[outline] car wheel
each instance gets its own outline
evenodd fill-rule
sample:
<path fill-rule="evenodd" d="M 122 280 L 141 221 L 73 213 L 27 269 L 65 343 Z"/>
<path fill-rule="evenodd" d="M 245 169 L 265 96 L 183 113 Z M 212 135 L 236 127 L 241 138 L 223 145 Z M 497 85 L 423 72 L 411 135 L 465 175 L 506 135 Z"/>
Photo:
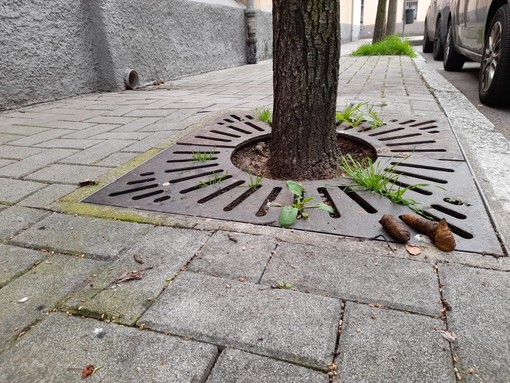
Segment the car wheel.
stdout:
<path fill-rule="evenodd" d="M 487 35 L 485 36 L 479 80 L 479 97 L 481 102 L 490 106 L 510 105 L 510 9 L 507 3 L 498 9 L 493 18 L 490 24 Z"/>
<path fill-rule="evenodd" d="M 427 31 L 428 29 L 427 24 L 427 20 L 425 20 L 424 36 L 422 49 L 424 53 L 432 53 L 433 51 L 433 41 L 429 39 Z"/>
<path fill-rule="evenodd" d="M 444 54 L 444 50 L 443 43 L 441 37 L 441 20 L 440 18 L 437 22 L 435 30 L 435 34 L 433 44 L 433 56 L 434 60 L 439 61 L 443 59 Z"/>
<path fill-rule="evenodd" d="M 446 40 L 444 49 L 444 53 L 443 66 L 446 71 L 460 71 L 462 68 L 466 59 L 466 58 L 457 52 L 454 45 L 453 36 L 453 32 L 452 27 L 450 22 L 448 25 Z"/>

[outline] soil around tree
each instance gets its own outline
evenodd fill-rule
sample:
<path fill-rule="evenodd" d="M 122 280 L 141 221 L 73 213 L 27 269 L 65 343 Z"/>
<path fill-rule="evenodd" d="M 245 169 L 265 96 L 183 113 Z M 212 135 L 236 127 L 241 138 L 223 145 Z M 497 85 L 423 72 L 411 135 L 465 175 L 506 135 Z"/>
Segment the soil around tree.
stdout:
<path fill-rule="evenodd" d="M 272 174 L 269 168 L 268 163 L 271 155 L 270 150 L 271 137 L 269 136 L 241 146 L 241 147 L 234 151 L 231 158 L 232 163 L 239 169 L 252 175 L 270 179 L 279 179 Z M 337 134 L 337 145 L 342 156 L 351 155 L 353 159 L 359 162 L 366 158 L 370 158 L 374 163 L 377 158 L 376 150 L 369 144 L 360 140 L 351 138 L 341 134 Z M 339 165 L 337 170 L 325 176 L 306 180 L 312 181 L 312 180 L 329 179 L 345 176 L 345 174 L 340 166 L 341 157 L 337 159 Z M 295 179 L 298 180 L 304 180 L 306 179 Z"/>

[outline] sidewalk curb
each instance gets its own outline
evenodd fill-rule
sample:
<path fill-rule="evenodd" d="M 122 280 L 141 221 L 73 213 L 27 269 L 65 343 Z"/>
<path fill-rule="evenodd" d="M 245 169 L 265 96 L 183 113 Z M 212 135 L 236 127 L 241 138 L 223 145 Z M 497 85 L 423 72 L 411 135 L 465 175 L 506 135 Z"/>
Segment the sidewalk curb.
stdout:
<path fill-rule="evenodd" d="M 477 110 L 466 97 L 435 70 L 427 67 L 425 58 L 418 53 L 417 57 L 413 59 L 414 64 L 447 117 L 475 181 L 495 229 L 503 247 L 503 251 L 508 255 L 510 248 L 510 223 L 508 219 L 510 212 L 510 191 L 505 189 L 505 185 L 510 185 L 510 174 L 506 170 L 506 166 L 510 161 L 510 144 L 502 134 L 496 131 L 494 125 Z"/>

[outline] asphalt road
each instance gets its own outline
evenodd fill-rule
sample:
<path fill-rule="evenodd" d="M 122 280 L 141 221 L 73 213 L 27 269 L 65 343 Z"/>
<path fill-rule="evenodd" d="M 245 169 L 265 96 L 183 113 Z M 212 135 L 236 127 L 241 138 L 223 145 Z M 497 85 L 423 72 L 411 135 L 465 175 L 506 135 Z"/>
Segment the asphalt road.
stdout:
<path fill-rule="evenodd" d="M 442 61 L 435 61 L 430 53 L 421 53 L 428 63 L 469 99 L 469 100 L 495 127 L 497 131 L 501 133 L 510 141 L 510 107 L 502 108 L 491 108 L 480 103 L 478 96 L 478 78 L 480 65 L 478 63 L 470 62 L 465 63 L 461 72 L 448 72 L 443 69 Z"/>

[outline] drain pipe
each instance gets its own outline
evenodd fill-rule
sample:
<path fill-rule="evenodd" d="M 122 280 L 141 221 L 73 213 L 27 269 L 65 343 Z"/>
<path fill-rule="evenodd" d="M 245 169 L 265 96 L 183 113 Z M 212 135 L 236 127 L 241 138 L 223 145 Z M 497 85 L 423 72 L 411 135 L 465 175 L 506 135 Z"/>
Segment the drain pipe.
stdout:
<path fill-rule="evenodd" d="M 257 50 L 256 43 L 257 45 L 256 28 L 256 12 L 254 8 L 254 0 L 248 0 L 247 7 L 245 11 L 246 29 L 247 36 L 246 37 L 246 52 L 247 64 L 257 64 Z"/>

